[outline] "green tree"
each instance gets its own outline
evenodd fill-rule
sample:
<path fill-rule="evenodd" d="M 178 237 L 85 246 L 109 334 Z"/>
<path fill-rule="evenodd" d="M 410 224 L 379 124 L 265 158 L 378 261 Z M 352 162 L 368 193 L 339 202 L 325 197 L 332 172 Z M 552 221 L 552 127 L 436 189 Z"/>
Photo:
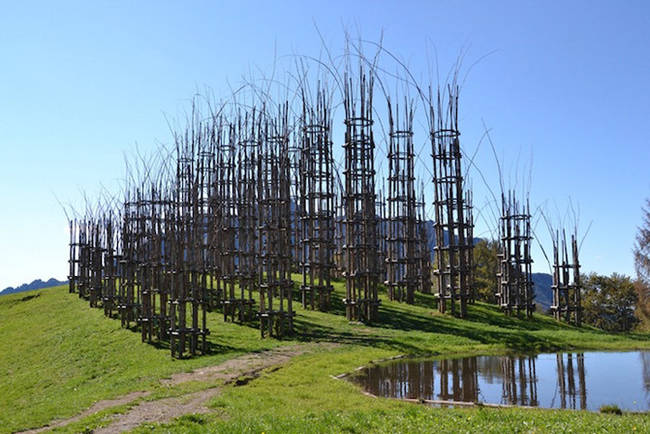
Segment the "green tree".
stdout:
<path fill-rule="evenodd" d="M 647 328 L 650 328 L 650 200 L 646 200 L 646 207 L 642 208 L 643 216 L 643 220 L 642 224 L 638 229 L 635 245 L 633 250 L 634 256 L 635 267 L 637 278 L 635 285 L 639 299 L 638 308 L 638 314 L 643 320 Z"/>
<path fill-rule="evenodd" d="M 498 283 L 497 274 L 499 271 L 499 262 L 498 255 L 499 243 L 494 240 L 481 240 L 474 246 L 473 253 L 473 257 L 475 269 L 474 274 L 474 283 L 476 287 L 477 295 L 478 300 L 493 303 L 497 302 L 495 295 Z"/>
<path fill-rule="evenodd" d="M 642 208 L 643 214 L 643 224 L 639 227 L 633 252 L 634 253 L 635 267 L 638 279 L 647 287 L 650 287 L 650 200 L 646 200 L 646 207 Z"/>
<path fill-rule="evenodd" d="M 629 331 L 635 327 L 639 320 L 635 315 L 638 299 L 637 291 L 633 282 L 629 277 L 615 273 L 610 276 L 604 276 L 593 273 L 583 278 L 583 318 L 584 322 L 607 331 Z"/>
<path fill-rule="evenodd" d="M 636 279 L 634 283 L 637 294 L 639 300 L 637 306 L 636 316 L 639 318 L 640 322 L 638 329 L 646 332 L 650 331 L 650 298 L 647 296 L 648 292 L 648 288 L 640 279 Z"/>

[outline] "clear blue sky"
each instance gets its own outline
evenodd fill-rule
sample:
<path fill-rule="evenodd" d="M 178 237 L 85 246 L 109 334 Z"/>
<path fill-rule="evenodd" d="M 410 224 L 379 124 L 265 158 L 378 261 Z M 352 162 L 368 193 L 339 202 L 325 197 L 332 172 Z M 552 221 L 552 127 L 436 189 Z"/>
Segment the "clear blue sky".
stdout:
<path fill-rule="evenodd" d="M 473 152 L 483 132 L 484 121 L 512 180 L 533 160 L 532 202 L 542 204 L 559 218 L 571 199 L 580 206 L 582 230 L 594 221 L 581 253 L 584 271 L 633 273 L 632 246 L 644 199 L 650 196 L 650 5 L 647 1 L 519 2 L 444 1 L 378 2 L 268 2 L 6 2 L 0 15 L 0 259 L 0 288 L 50 276 L 63 279 L 67 273 L 67 226 L 55 197 L 79 205 L 83 189 L 93 198 L 103 185 L 114 189 L 123 173 L 123 157 L 137 147 L 146 150 L 170 140 L 165 116 L 181 116 L 195 90 L 210 87 L 216 95 L 228 93 L 227 81 L 238 83 L 242 75 L 257 67 L 267 71 L 275 55 L 318 54 L 321 44 L 314 22 L 333 51 L 341 52 L 344 28 L 373 40 L 384 30 L 385 46 L 405 59 L 416 76 L 425 78 L 435 49 L 440 67 L 446 71 L 462 50 L 466 50 L 465 69 L 488 53 L 470 72 L 461 96 L 461 128 L 465 150 Z M 492 152 L 483 143 L 475 160 L 491 184 L 497 183 Z M 475 200 L 479 206 L 488 198 L 480 179 L 474 172 Z M 536 252 L 537 270 L 546 271 L 545 260 Z M 477 232 L 485 231 L 485 224 L 479 222 Z"/>

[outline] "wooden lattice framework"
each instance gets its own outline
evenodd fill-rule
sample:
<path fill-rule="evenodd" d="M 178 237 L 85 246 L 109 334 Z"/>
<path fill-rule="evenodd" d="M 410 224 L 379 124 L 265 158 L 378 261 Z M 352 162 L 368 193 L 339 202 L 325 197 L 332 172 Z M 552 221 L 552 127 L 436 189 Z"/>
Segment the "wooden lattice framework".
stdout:
<path fill-rule="evenodd" d="M 500 218 L 500 249 L 498 254 L 500 269 L 497 277 L 499 283 L 496 295 L 500 308 L 508 314 L 524 312 L 530 318 L 535 310 L 534 300 L 535 296 L 532 278 L 532 268 L 531 245 L 532 241 L 531 226 L 531 219 L 529 203 L 522 204 L 518 201 L 514 192 L 510 191 L 507 196 L 502 194 L 502 214 Z"/>
<path fill-rule="evenodd" d="M 572 233 L 569 242 L 567 242 L 566 232 L 562 231 L 562 238 L 557 230 L 553 242 L 553 303 L 550 307 L 550 309 L 556 319 L 560 320 L 580 326 L 582 317 L 582 302 L 581 298 L 582 286 L 580 278 L 580 273 L 579 252 L 576 234 Z"/>
<path fill-rule="evenodd" d="M 390 300 L 413 303 L 415 292 L 418 286 L 418 265 L 419 259 L 417 250 L 416 227 L 416 207 L 413 138 L 413 106 L 406 101 L 401 114 L 399 104 L 391 105 L 390 98 L 388 102 L 389 124 L 389 141 L 388 158 L 389 164 L 387 206 L 388 210 L 387 223 L 388 227 L 387 240 L 388 249 L 386 261 L 387 267 L 387 278 L 385 282 Z"/>
<path fill-rule="evenodd" d="M 463 174 L 461 164 L 462 156 L 460 147 L 458 123 L 458 88 L 449 88 L 445 104 L 439 94 L 437 112 L 430 106 L 430 117 L 435 120 L 436 129 L 431 132 L 433 167 L 434 201 L 435 219 L 434 223 L 435 237 L 434 254 L 435 252 L 434 274 L 437 285 L 438 310 L 443 314 L 450 303 L 452 314 L 456 314 L 456 301 L 460 303 L 459 316 L 465 318 L 472 291 L 472 267 L 469 259 L 472 255 L 473 245 L 471 229 L 473 225 L 472 216 L 467 210 L 472 206 L 466 202 L 463 187 Z"/>
<path fill-rule="evenodd" d="M 343 146 L 345 155 L 344 221 L 345 225 L 344 263 L 346 284 L 346 296 L 343 301 L 346 307 L 346 318 L 354 322 L 358 320 L 370 323 L 378 319 L 378 309 L 380 301 L 378 297 L 378 286 L 379 274 L 377 265 L 378 257 L 377 221 L 375 211 L 375 180 L 374 157 L 375 144 L 373 134 L 373 77 L 365 74 L 361 67 L 356 86 L 349 74 L 346 74 L 344 103 L 345 109 L 345 142 Z"/>
<path fill-rule="evenodd" d="M 301 174 L 300 214 L 301 232 L 301 262 L 302 282 L 301 289 L 303 307 L 326 311 L 330 307 L 333 288 L 331 281 L 334 267 L 335 237 L 335 197 L 331 131 L 332 123 L 328 98 L 323 91 L 318 91 L 315 107 L 311 107 L 303 95 L 303 109 L 301 130 L 302 140 L 300 164 Z"/>
<path fill-rule="evenodd" d="M 291 279 L 292 259 L 291 252 L 292 228 L 290 216 L 291 204 L 291 190 L 288 121 L 288 108 L 285 104 L 279 108 L 277 116 L 265 122 L 263 146 L 259 147 L 258 164 L 258 248 L 259 309 L 260 331 L 263 338 L 267 332 L 273 336 L 282 337 L 293 333 L 293 283 Z"/>
<path fill-rule="evenodd" d="M 421 292 L 425 294 L 431 294 L 432 284 L 431 280 L 432 272 L 432 258 L 429 240 L 429 233 L 428 229 L 425 208 L 426 204 L 424 194 L 424 187 L 422 186 L 420 192 L 420 198 L 416 205 L 417 216 L 416 227 L 416 255 L 418 263 L 417 271 L 418 287 Z"/>

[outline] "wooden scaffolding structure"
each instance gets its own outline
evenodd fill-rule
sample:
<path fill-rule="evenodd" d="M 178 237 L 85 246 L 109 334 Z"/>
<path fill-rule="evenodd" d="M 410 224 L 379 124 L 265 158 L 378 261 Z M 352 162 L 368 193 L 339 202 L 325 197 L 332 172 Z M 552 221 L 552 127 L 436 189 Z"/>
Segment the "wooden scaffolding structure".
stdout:
<path fill-rule="evenodd" d="M 325 311 L 330 307 L 333 288 L 331 281 L 334 267 L 335 235 L 335 200 L 331 129 L 330 104 L 324 91 L 318 90 L 315 107 L 310 107 L 304 95 L 301 130 L 302 140 L 300 164 L 301 174 L 300 214 L 301 232 L 301 260 L 302 284 L 300 288 L 303 307 Z"/>
<path fill-rule="evenodd" d="M 460 148 L 458 122 L 458 88 L 450 87 L 444 104 L 439 93 L 437 110 L 430 106 L 430 116 L 436 128 L 431 134 L 433 166 L 434 201 L 435 219 L 434 225 L 435 235 L 435 262 L 433 271 L 437 285 L 438 310 L 445 314 L 449 302 L 451 308 L 451 313 L 456 315 L 456 301 L 460 303 L 459 317 L 465 317 L 468 303 L 471 299 L 473 286 L 471 258 L 473 249 L 471 204 L 466 199 L 463 188 L 463 174 L 461 166 L 462 155 Z"/>
<path fill-rule="evenodd" d="M 497 276 L 499 284 L 496 295 L 500 308 L 508 314 L 524 312 L 529 319 L 535 310 L 534 300 L 535 296 L 532 278 L 532 269 L 531 246 L 532 240 L 529 203 L 523 204 L 517 201 L 515 193 L 511 190 L 507 196 L 502 194 L 502 214 L 500 218 L 500 249 L 498 254 L 500 270 Z"/>
<path fill-rule="evenodd" d="M 581 297 L 582 287 L 580 277 L 580 273 L 579 252 L 576 233 L 571 234 L 570 243 L 567 243 L 566 231 L 562 231 L 562 238 L 557 230 L 553 242 L 553 303 L 550 309 L 556 319 L 579 326 L 581 325 L 582 313 L 582 302 Z"/>
<path fill-rule="evenodd" d="M 346 286 L 346 297 L 342 300 L 346 306 L 346 318 L 351 321 L 359 320 L 369 323 L 378 320 L 378 309 L 380 301 L 378 297 L 378 245 L 375 209 L 375 185 L 373 121 L 373 77 L 365 74 L 361 66 L 355 88 L 350 74 L 346 74 L 344 103 L 345 109 L 345 167 L 344 171 L 345 183 L 344 193 L 345 225 L 345 240 L 343 245 Z"/>
<path fill-rule="evenodd" d="M 388 290 L 389 299 L 413 304 L 415 292 L 418 286 L 419 259 L 417 249 L 416 228 L 416 207 L 413 138 L 413 106 L 406 101 L 401 114 L 399 104 L 392 105 L 388 98 L 389 128 L 389 143 L 388 158 L 389 164 L 387 205 L 388 209 L 387 223 L 388 227 L 387 240 L 388 250 L 386 259 L 387 271 L 387 277 L 385 284 Z"/>

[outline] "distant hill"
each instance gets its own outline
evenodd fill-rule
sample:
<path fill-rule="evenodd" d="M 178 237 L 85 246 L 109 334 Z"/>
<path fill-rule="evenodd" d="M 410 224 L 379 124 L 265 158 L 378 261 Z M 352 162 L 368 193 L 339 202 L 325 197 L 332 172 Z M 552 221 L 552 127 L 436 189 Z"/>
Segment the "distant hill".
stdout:
<path fill-rule="evenodd" d="M 23 292 L 46 288 L 50 287 L 59 286 L 67 283 L 67 281 L 60 281 L 56 279 L 52 278 L 46 281 L 42 281 L 41 279 L 37 279 L 32 282 L 28 284 L 27 283 L 14 288 L 15 287 L 10 287 L 6 288 L 0 292 L 0 296 L 5 295 Z"/>
<path fill-rule="evenodd" d="M 552 288 L 552 275 L 545 273 L 532 273 L 532 279 L 534 283 L 535 297 L 535 302 L 537 305 L 537 312 L 544 313 L 550 308 L 553 299 Z"/>

